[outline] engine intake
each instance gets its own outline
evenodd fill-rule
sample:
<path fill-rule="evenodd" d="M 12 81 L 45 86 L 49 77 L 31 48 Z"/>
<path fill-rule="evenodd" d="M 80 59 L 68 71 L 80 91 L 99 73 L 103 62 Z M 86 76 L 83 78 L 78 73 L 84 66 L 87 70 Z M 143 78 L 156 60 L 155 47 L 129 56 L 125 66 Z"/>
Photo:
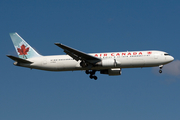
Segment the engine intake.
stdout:
<path fill-rule="evenodd" d="M 81 61 L 80 64 L 81 67 L 87 67 L 88 65 L 85 61 Z"/>

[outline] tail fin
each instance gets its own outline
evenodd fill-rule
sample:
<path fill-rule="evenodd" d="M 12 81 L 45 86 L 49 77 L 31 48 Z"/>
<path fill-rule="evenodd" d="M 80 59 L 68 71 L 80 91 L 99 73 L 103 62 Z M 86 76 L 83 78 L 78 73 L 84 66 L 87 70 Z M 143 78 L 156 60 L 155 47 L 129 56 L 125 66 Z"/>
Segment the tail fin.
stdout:
<path fill-rule="evenodd" d="M 19 56 L 19 58 L 25 59 L 34 58 L 32 57 L 37 57 L 42 56 L 36 52 L 24 39 L 23 41 L 23 37 L 22 39 L 17 33 L 10 33 L 10 36 L 12 40 L 17 53 Z"/>

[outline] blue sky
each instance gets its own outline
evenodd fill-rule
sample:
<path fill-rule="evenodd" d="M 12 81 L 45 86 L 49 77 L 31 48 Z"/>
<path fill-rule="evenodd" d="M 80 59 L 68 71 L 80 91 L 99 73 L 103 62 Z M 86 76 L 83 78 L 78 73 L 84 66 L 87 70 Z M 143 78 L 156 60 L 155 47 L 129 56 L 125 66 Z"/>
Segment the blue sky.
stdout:
<path fill-rule="evenodd" d="M 180 58 L 179 54 L 180 34 L 179 35 L 180 27 L 180 2 L 177 0 L 168 1 L 168 0 L 142 1 L 144 0 L 134 1 L 127 0 L 123 1 L 94 0 L 88 1 L 59 0 L 50 1 L 46 0 L 32 1 L 28 0 L 24 1 L 19 0 L 15 1 L 11 0 L 1 0 L 0 4 L 1 56 L 1 67 L 0 72 L 1 76 L 0 83 L 0 120 L 41 120 L 58 120 L 56 119 L 71 120 L 73 119 L 78 120 L 107 120 L 111 119 L 118 120 L 120 119 L 127 120 L 131 119 L 136 120 L 157 120 L 161 119 L 166 120 L 176 120 L 180 119 L 180 98 L 179 94 L 180 88 Z M 6 57 L 6 54 L 17 55 L 9 35 L 12 32 L 17 32 L 33 47 L 42 55 L 51 55 L 64 54 L 60 48 L 54 45 L 55 42 L 59 42 L 88 53 L 99 52 L 143 50 L 161 50 L 169 53 L 175 58 L 175 62 L 165 66 L 161 75 L 158 74 L 158 68 L 149 68 L 123 69 L 121 76 L 111 77 L 97 73 L 98 81 L 91 80 L 83 71 L 65 72 L 51 72 L 36 70 L 32 70 L 14 66 L 12 60 Z"/>

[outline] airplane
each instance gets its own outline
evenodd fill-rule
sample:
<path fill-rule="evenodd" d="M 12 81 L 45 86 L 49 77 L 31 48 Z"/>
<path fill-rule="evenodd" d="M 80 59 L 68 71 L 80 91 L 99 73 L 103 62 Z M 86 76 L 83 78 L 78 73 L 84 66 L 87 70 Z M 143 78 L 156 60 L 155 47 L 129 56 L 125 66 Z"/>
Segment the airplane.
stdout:
<path fill-rule="evenodd" d="M 63 55 L 43 56 L 41 55 L 37 52 L 20 36 L 16 32 L 14 33 L 10 33 L 10 36 L 14 45 L 16 51 L 19 57 L 16 57 L 11 55 L 7 55 L 7 58 L 8 57 L 15 61 L 13 65 L 35 69 L 50 71 L 76 71 L 78 70 L 85 71 L 86 75 L 87 73 L 91 79 L 97 80 L 97 76 L 95 75 L 96 71 L 100 71 L 101 74 L 106 74 L 110 76 L 121 75 L 121 70 L 124 68 L 135 68 L 152 67 L 159 66 L 159 73 L 163 73 L 162 72 L 163 65 L 167 64 L 173 61 L 174 59 L 171 55 L 165 52 L 161 51 L 154 50 L 142 51 L 135 51 L 117 52 L 95 53 L 88 54 L 80 51 L 73 48 L 60 43 L 55 43 L 58 47 L 62 48 L 66 54 L 67 55 Z"/>

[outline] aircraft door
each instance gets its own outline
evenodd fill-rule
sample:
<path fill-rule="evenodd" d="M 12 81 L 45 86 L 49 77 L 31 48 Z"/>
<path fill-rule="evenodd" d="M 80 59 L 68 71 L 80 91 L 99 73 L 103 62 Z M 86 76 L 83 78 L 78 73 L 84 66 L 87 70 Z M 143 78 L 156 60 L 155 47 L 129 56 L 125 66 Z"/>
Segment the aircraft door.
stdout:
<path fill-rule="evenodd" d="M 154 59 L 158 59 L 158 54 L 155 54 L 154 57 Z"/>
<path fill-rule="evenodd" d="M 47 65 L 47 59 L 43 59 L 43 60 L 42 64 L 45 65 Z"/>

